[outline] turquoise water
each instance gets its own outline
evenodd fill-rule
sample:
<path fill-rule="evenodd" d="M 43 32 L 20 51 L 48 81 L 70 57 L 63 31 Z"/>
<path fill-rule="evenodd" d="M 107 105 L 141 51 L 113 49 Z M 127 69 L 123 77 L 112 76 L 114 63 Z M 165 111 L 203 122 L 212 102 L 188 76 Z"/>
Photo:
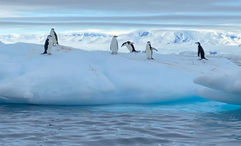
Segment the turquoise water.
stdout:
<path fill-rule="evenodd" d="M 210 101 L 199 101 L 191 103 L 168 104 L 120 105 L 86 106 L 49 106 L 2 104 L 0 106 L 0 146 L 39 145 L 45 146 L 54 145 L 99 145 L 97 146 L 106 145 L 230 145 L 241 145 L 241 106 L 231 105 Z"/>

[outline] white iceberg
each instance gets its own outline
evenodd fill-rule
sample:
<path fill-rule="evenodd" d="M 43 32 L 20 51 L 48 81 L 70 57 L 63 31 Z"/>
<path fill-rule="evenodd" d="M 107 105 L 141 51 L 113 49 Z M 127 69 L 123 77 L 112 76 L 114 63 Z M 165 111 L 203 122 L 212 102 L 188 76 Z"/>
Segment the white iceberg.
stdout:
<path fill-rule="evenodd" d="M 157 103 L 200 98 L 195 89 L 201 87 L 193 82 L 194 79 L 202 75 L 209 75 L 222 73 L 228 70 L 238 70 L 239 67 L 223 57 L 213 57 L 206 61 L 201 61 L 192 53 L 184 53 L 181 55 L 168 55 L 154 54 L 155 60 L 151 61 L 146 59 L 145 54 L 141 53 L 121 53 L 117 55 L 111 55 L 110 52 L 102 51 L 85 51 L 77 49 L 73 49 L 66 47 L 57 47 L 53 48 L 53 55 L 40 55 L 44 48 L 40 45 L 21 43 L 8 45 L 1 43 L 0 46 L 0 103 L 7 103 L 47 104 L 62 105 L 82 105 L 124 103 Z"/>

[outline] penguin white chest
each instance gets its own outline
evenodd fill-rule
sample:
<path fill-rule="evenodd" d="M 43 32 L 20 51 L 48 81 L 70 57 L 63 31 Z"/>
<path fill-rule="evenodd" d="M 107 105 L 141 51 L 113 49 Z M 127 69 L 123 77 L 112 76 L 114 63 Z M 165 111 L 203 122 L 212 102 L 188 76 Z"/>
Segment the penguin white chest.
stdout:
<path fill-rule="evenodd" d="M 50 50 L 53 46 L 53 42 L 54 43 L 52 39 L 52 36 L 49 40 L 48 50 L 49 48 Z"/>
<path fill-rule="evenodd" d="M 152 51 L 149 45 L 147 45 L 146 48 L 146 55 L 147 59 L 152 59 Z"/>
<path fill-rule="evenodd" d="M 52 40 L 55 45 L 57 42 L 57 40 L 55 34 L 53 30 L 51 30 L 50 33 L 51 37 L 52 35 Z"/>
<path fill-rule="evenodd" d="M 127 45 L 128 50 L 131 52 L 133 51 L 133 49 L 131 45 Z"/>
<path fill-rule="evenodd" d="M 118 42 L 116 38 L 112 38 L 111 45 L 110 44 L 110 49 L 112 52 L 112 54 L 117 54 L 118 50 Z"/>

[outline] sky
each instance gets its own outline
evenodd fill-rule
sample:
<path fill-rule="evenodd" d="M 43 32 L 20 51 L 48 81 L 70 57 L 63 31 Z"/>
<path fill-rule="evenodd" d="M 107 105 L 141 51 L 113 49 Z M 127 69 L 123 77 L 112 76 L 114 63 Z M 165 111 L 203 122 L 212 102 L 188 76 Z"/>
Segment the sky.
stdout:
<path fill-rule="evenodd" d="M 178 29 L 203 29 L 216 30 L 241 31 L 241 0 L 161 0 L 83 0 L 43 0 L 39 1 L 33 0 L 0 0 L 0 33 L 4 34 L 19 33 L 41 33 L 53 27 L 61 31 L 88 30 L 102 30 L 106 32 L 116 31 L 123 32 L 127 32 L 132 30 L 145 29 L 169 29 L 173 30 Z"/>

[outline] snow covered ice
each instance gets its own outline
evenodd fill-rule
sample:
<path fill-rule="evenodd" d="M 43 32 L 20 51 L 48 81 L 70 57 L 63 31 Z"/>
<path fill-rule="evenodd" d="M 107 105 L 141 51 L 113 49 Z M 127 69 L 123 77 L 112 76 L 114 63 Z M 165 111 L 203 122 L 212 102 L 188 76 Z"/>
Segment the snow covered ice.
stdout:
<path fill-rule="evenodd" d="M 215 82 L 215 77 L 212 81 L 207 78 L 203 78 L 200 76 L 209 76 L 219 74 L 224 74 L 230 70 L 239 72 L 240 67 L 223 57 L 215 57 L 207 56 L 208 61 L 199 61 L 195 52 L 184 52 L 180 54 L 163 55 L 154 53 L 152 61 L 147 60 L 144 53 L 120 53 L 117 55 L 111 55 L 109 51 L 87 51 L 66 47 L 52 47 L 52 55 L 40 55 L 43 50 L 43 46 L 39 45 L 23 43 L 9 44 L 0 43 L 0 103 L 21 103 L 40 104 L 63 105 L 86 105 L 101 104 L 124 103 L 158 103 L 176 101 L 188 99 L 196 99 L 200 97 L 209 97 L 209 95 L 200 94 L 199 89 L 207 85 L 200 82 L 206 80 L 213 82 L 212 85 L 219 84 Z M 240 81 L 230 89 L 220 87 L 221 91 L 226 91 L 222 95 L 227 95 L 235 89 L 235 95 L 240 93 Z M 232 79 L 223 81 L 223 83 L 232 82 Z M 211 90 L 213 86 L 208 86 L 208 89 Z M 219 94 L 214 93 L 220 98 Z M 237 79 L 233 76 L 233 80 Z"/>
<path fill-rule="evenodd" d="M 224 102 L 234 104 L 241 104 L 241 82 L 240 75 L 241 71 L 237 72 L 233 71 L 235 72 L 229 71 L 232 73 L 229 73 L 213 76 L 202 76 L 196 79 L 195 80 L 196 83 L 204 86 L 202 88 L 201 86 L 198 90 L 199 94 L 204 97 L 210 99 Z"/>

